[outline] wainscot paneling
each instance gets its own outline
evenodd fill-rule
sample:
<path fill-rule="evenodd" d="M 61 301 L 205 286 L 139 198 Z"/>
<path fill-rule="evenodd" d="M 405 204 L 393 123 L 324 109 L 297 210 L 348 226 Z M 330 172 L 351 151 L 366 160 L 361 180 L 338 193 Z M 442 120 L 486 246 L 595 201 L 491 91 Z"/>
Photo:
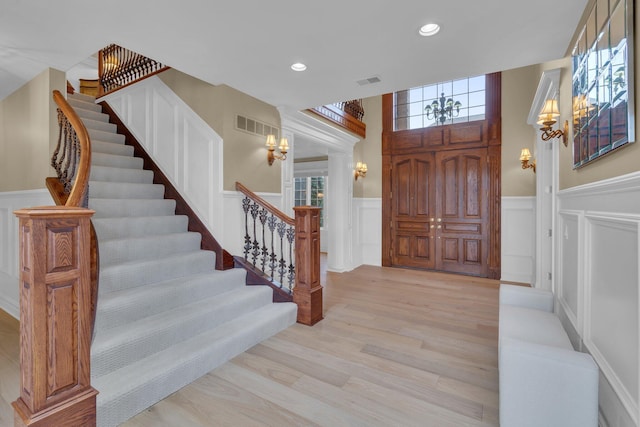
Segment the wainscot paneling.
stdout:
<path fill-rule="evenodd" d="M 601 369 L 599 406 L 602 425 L 613 427 L 639 426 L 640 388 L 640 271 L 640 172 L 618 177 L 558 192 L 557 232 L 555 238 L 557 256 L 555 288 L 557 300 L 556 309 L 577 348 L 592 354 Z"/>
<path fill-rule="evenodd" d="M 19 222 L 13 212 L 21 208 L 50 205 L 55 205 L 47 189 L 33 190 L 6 192 L 0 192 L 0 308 L 14 317 L 19 319 L 19 277 L 18 272 L 19 262 L 18 253 L 19 249 L 18 230 Z"/>
<path fill-rule="evenodd" d="M 155 75 L 131 86 L 119 90 L 100 99 L 107 102 L 153 159 L 198 216 L 215 237 L 223 235 L 223 220 L 222 173 L 223 169 L 222 138 Z M 226 249 L 225 240 L 219 241 Z"/>
<path fill-rule="evenodd" d="M 505 281 L 535 284 L 535 247 L 536 201 L 535 197 L 505 197 L 500 198 L 502 202 L 501 225 L 502 229 L 501 240 L 501 280 Z"/>

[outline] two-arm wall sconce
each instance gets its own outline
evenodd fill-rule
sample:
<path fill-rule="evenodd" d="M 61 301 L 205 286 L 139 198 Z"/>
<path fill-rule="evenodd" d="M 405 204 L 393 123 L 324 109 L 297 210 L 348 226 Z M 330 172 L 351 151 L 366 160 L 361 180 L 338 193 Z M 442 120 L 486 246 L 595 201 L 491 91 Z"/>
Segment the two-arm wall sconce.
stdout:
<path fill-rule="evenodd" d="M 540 113 L 538 119 L 537 124 L 542 125 L 540 129 L 543 133 L 541 137 L 543 141 L 547 141 L 553 138 L 558 138 L 562 137 L 563 144 L 568 147 L 568 121 L 565 120 L 563 129 L 552 130 L 552 126 L 556 123 L 557 119 L 560 115 L 558 108 L 557 99 L 549 99 L 551 100 L 546 100 L 543 109 Z"/>
<path fill-rule="evenodd" d="M 276 144 L 276 140 L 275 135 L 271 134 L 267 136 L 266 145 L 268 151 L 267 156 L 269 167 L 273 164 L 275 159 L 286 160 L 286 154 L 289 149 L 288 141 L 287 138 L 281 138 L 278 148 L 281 154 L 275 154 Z"/>
<path fill-rule="evenodd" d="M 355 180 L 357 181 L 359 177 L 365 178 L 368 169 L 367 168 L 367 163 L 357 162 L 356 167 L 354 171 Z"/>
<path fill-rule="evenodd" d="M 523 148 L 521 151 L 520 160 L 522 165 L 522 169 L 526 169 L 531 168 L 535 174 L 536 170 L 536 161 L 530 162 L 531 156 L 531 154 L 528 148 Z"/>

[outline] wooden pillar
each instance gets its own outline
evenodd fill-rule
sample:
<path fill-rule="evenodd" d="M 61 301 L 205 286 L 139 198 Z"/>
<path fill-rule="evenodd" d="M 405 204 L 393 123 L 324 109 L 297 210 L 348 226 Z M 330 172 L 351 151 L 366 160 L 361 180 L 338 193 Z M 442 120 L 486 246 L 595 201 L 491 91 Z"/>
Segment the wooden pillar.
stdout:
<path fill-rule="evenodd" d="M 298 307 L 297 322 L 311 326 L 323 319 L 323 304 L 322 287 L 320 281 L 320 208 L 308 206 L 293 207 L 295 214 L 295 228 L 296 232 L 295 243 L 295 265 L 296 271 L 295 286 L 293 292 L 293 298 Z"/>
<path fill-rule="evenodd" d="M 14 403 L 14 426 L 96 426 L 96 391 L 90 384 L 91 307 L 89 254 L 90 236 L 90 218 L 95 212 L 87 209 L 59 206 L 20 209 L 14 213 L 19 219 L 20 245 L 20 358 L 21 373 L 20 396 Z"/>

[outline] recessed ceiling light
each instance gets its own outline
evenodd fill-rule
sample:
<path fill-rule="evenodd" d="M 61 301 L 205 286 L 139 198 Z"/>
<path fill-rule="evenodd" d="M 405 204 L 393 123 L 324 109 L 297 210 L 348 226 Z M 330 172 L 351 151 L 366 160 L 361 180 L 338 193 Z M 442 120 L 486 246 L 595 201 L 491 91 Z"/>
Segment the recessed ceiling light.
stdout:
<path fill-rule="evenodd" d="M 301 63 L 298 62 L 291 65 L 291 69 L 295 71 L 304 71 L 308 68 L 307 67 L 305 64 Z"/>
<path fill-rule="evenodd" d="M 422 36 L 432 36 L 436 34 L 440 31 L 440 27 L 439 25 L 434 23 L 429 23 L 431 24 L 426 24 L 421 27 L 418 33 Z"/>

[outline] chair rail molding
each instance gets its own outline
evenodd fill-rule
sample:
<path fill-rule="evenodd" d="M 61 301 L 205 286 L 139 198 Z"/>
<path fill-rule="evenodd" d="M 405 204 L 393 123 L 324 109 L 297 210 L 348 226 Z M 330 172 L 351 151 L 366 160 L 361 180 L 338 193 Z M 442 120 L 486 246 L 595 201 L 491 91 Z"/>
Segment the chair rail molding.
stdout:
<path fill-rule="evenodd" d="M 125 87 L 103 97 L 98 101 L 106 101 L 143 147 L 214 236 L 223 236 L 223 198 L 222 193 L 223 153 L 223 139 L 157 76 L 152 76 L 133 85 Z M 225 248 L 229 242 L 223 240 L 219 242 Z"/>

